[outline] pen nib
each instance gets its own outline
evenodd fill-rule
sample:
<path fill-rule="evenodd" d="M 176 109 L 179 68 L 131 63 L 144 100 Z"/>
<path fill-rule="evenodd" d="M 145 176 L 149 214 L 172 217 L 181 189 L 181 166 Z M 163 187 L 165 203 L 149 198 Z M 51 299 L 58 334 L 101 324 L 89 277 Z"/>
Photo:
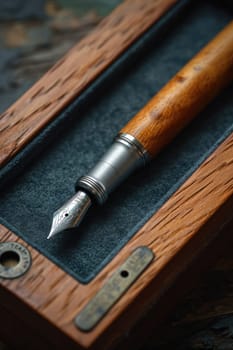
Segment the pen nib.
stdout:
<path fill-rule="evenodd" d="M 57 234 L 62 231 L 72 228 L 77 227 L 80 223 L 85 215 L 91 204 L 91 199 L 84 191 L 79 191 L 60 208 L 55 212 L 54 211 L 51 229 L 47 238 L 49 239 Z"/>

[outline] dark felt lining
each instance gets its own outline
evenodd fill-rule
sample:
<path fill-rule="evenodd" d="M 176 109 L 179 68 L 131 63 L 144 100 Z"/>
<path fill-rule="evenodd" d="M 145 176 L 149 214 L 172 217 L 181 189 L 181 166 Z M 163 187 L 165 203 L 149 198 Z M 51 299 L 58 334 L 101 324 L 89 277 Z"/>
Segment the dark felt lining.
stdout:
<path fill-rule="evenodd" d="M 61 235 L 50 241 L 46 240 L 53 211 L 73 194 L 75 181 L 92 166 L 106 149 L 117 132 L 179 69 L 232 18 L 230 14 L 220 7 L 202 2 L 197 3 L 187 10 L 185 16 L 179 18 L 167 32 L 163 32 L 158 40 L 157 29 L 162 22 L 151 29 L 135 48 L 128 51 L 127 55 L 112 68 L 106 72 L 106 79 L 95 84 L 70 107 L 35 140 L 38 149 L 46 144 L 50 133 L 60 129 L 52 143 L 43 150 L 38 158 L 33 160 L 22 173 L 9 184 L 2 188 L 0 210 L 3 223 L 81 282 L 86 283 L 104 266 L 141 226 L 200 164 L 233 129 L 233 104 L 231 100 L 232 89 L 226 90 L 165 150 L 145 169 L 141 170 L 114 192 L 104 207 L 93 209 L 80 227 L 72 232 Z M 6 175 L 12 174 L 24 164 L 23 160 L 35 153 L 29 148 L 11 162 L 2 172 L 2 184 Z M 137 54 L 139 47 L 142 53 Z M 146 41 L 146 48 L 142 47 Z"/>

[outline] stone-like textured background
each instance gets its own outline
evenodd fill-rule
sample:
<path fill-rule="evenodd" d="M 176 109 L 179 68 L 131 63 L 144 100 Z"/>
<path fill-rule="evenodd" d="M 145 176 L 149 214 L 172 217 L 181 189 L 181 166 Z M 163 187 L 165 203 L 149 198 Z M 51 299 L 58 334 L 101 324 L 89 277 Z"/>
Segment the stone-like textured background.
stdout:
<path fill-rule="evenodd" d="M 11 104 L 41 76 L 79 40 L 97 25 L 103 16 L 109 13 L 120 1 L 115 0 L 8 0 L 0 2 L 0 111 L 2 112 Z M 230 255 L 218 261 L 212 268 L 201 283 L 188 295 L 172 317 L 166 324 L 155 340 L 149 341 L 144 350 L 166 350 L 170 349 L 179 350 L 233 350 L 233 259 Z M 10 350 L 7 346 L 0 344 L 0 350 Z M 5 320 L 1 320 L 2 327 Z"/>
<path fill-rule="evenodd" d="M 0 112 L 4 111 L 13 102 L 26 90 L 78 41 L 97 25 L 100 21 L 102 17 L 109 13 L 121 0 L 32 0 L 8 0 L 6 1 L 0 1 L 0 106 Z"/>

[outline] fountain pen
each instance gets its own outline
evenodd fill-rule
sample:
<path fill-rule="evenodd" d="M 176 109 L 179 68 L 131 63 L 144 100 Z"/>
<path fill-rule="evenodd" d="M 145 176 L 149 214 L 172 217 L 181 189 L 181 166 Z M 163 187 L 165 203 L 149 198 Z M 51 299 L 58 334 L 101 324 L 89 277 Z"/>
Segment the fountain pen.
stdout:
<path fill-rule="evenodd" d="M 77 181 L 76 188 L 76 194 L 54 213 L 50 232 L 47 238 L 50 238 L 58 233 L 69 229 L 78 226 L 93 202 L 104 204 L 109 194 L 113 190 L 138 167 L 145 164 L 151 159 L 165 146 L 233 79 L 233 21 L 227 26 L 179 71 L 129 122 L 120 132 L 109 149 L 92 170 Z"/>

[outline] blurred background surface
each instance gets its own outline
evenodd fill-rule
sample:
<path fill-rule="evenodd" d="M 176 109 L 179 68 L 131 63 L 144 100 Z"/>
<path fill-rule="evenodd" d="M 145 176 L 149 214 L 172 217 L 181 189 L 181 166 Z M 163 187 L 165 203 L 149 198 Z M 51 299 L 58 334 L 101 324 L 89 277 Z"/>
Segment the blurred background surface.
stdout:
<path fill-rule="evenodd" d="M 105 16 L 116 6 L 121 0 L 18 0 L 9 0 L 5 1 L 0 1 L 0 112 L 2 112 L 11 104 L 56 62 L 61 57 L 76 43 L 96 26 L 101 20 Z"/>

